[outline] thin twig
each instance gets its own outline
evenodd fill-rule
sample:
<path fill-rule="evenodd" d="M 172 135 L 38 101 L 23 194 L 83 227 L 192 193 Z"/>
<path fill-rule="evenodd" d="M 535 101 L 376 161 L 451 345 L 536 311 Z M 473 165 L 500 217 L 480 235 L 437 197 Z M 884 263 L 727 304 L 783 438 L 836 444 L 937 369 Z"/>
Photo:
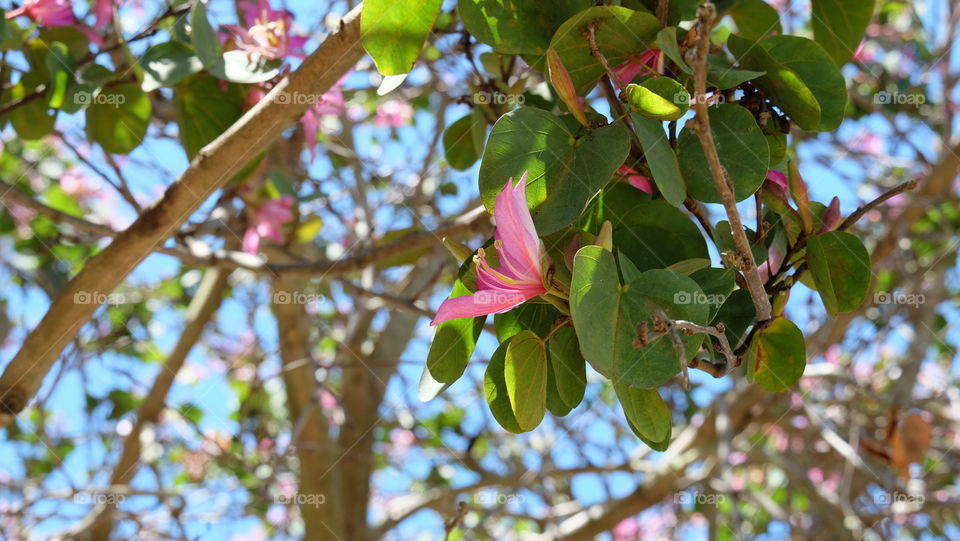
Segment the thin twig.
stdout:
<path fill-rule="evenodd" d="M 618 91 L 624 91 L 623 84 L 616 73 L 611 67 L 605 57 L 599 49 L 596 39 L 596 26 L 600 23 L 600 19 L 594 19 L 587 24 L 582 34 L 587 38 L 591 55 L 599 62 L 615 85 Z"/>
<path fill-rule="evenodd" d="M 452 517 L 444 522 L 445 534 L 445 541 L 449 539 L 451 533 L 462 521 L 467 511 L 467 503 L 462 501 L 458 503 L 458 509 L 456 515 Z"/>
<path fill-rule="evenodd" d="M 743 264 L 741 268 L 756 311 L 757 321 L 764 321 L 770 318 L 771 312 L 770 301 L 762 282 L 736 206 L 736 200 L 726 171 L 720 161 L 715 143 L 710 129 L 708 105 L 704 100 L 698 98 L 695 102 L 696 118 L 690 121 L 699 137 L 713 177 L 725 209 L 735 243 Z M 711 2 L 705 2 L 698 10 L 698 27 L 695 69 L 695 96 L 705 96 L 707 81 L 707 65 L 706 61 L 710 46 L 710 30 L 717 11 Z"/>
<path fill-rule="evenodd" d="M 683 370 L 685 388 L 689 388 L 688 368 L 698 369 L 709 373 L 717 378 L 722 377 L 741 365 L 741 359 L 732 349 L 725 334 L 726 330 L 721 322 L 712 327 L 698 324 L 684 320 L 672 320 L 662 311 L 658 310 L 654 315 L 654 328 L 652 333 L 648 333 L 646 324 L 638 324 L 638 340 L 636 345 L 645 346 L 654 340 L 664 335 L 669 335 L 678 354 Z M 686 353 L 679 335 L 680 331 L 685 335 L 704 334 L 717 338 L 720 352 L 724 355 L 724 362 L 720 363 L 711 360 L 695 358 L 687 361 Z"/>
<path fill-rule="evenodd" d="M 852 213 L 838 226 L 837 230 L 843 231 L 850 228 L 853 225 L 868 212 L 891 198 L 904 192 L 914 189 L 918 185 L 918 180 L 914 179 L 898 185 L 885 192 L 873 200 L 865 204 Z"/>

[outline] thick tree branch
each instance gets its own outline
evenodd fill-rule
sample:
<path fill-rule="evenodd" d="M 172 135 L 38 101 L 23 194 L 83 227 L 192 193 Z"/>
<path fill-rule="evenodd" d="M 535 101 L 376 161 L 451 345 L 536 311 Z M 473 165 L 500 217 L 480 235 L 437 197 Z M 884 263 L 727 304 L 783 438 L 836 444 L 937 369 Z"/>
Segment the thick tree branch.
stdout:
<path fill-rule="evenodd" d="M 741 269 L 756 310 L 756 321 L 765 321 L 771 317 L 771 307 L 769 298 L 765 290 L 736 206 L 736 201 L 727 172 L 721 163 L 709 123 L 709 105 L 705 99 L 707 80 L 707 56 L 710 46 L 710 33 L 716 12 L 712 3 L 706 1 L 698 10 L 698 23 L 695 70 L 694 76 L 695 94 L 694 106 L 697 116 L 690 122 L 701 142 L 716 186 L 724 206 L 741 263 Z"/>
<path fill-rule="evenodd" d="M 200 205 L 292 124 L 298 120 L 310 105 L 310 100 L 278 99 L 281 95 L 315 95 L 327 90 L 360 59 L 363 53 L 359 37 L 359 5 L 345 16 L 338 30 L 331 34 L 307 59 L 230 128 L 201 150 L 178 180 L 168 188 L 163 198 L 145 212 L 104 250 L 88 262 L 83 269 L 63 290 L 0 377 L 0 427 L 9 424 L 35 394 L 46 375 L 65 347 L 97 309 L 97 304 L 75 303 L 75 295 L 108 294 L 158 245 L 174 232 Z"/>

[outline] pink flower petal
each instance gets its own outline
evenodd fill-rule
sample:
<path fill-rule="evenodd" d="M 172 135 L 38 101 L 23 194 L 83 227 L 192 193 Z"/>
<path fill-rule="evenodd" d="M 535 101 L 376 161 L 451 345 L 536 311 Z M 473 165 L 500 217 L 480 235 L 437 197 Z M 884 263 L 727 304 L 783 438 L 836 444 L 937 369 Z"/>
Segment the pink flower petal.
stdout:
<path fill-rule="evenodd" d="M 506 293 L 493 290 L 483 290 L 471 295 L 466 295 L 445 300 L 439 308 L 435 317 L 431 322 L 432 326 L 452 319 L 481 316 L 493 313 L 501 313 L 507 311 L 529 299 L 520 293 Z"/>

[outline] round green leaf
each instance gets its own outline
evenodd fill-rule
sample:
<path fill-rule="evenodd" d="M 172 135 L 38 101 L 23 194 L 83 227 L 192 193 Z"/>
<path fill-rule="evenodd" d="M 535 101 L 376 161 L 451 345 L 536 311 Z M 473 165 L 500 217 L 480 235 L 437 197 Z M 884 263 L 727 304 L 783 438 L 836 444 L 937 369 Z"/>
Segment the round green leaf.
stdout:
<path fill-rule="evenodd" d="M 838 127 L 843 118 L 847 99 L 846 86 L 842 75 L 832 59 L 816 42 L 802 37 L 782 35 L 770 36 L 756 42 L 732 35 L 728 39 L 728 46 L 746 68 L 766 71 L 765 75 L 756 80 L 757 87 L 790 117 L 802 129 L 814 131 L 829 131 Z"/>
<path fill-rule="evenodd" d="M 433 340 L 427 355 L 426 366 L 432 377 L 442 383 L 453 383 L 462 375 L 475 348 L 476 342 L 483 328 L 486 316 L 480 316 L 475 318 L 459 318 L 446 321 L 437 325 Z M 450 294 L 450 298 L 471 294 L 472 292 L 463 281 L 469 272 L 471 263 L 468 259 L 461 267 Z"/>
<path fill-rule="evenodd" d="M 627 385 L 614 383 L 614 388 L 622 407 L 631 427 L 641 436 L 647 440 L 657 442 L 668 440 L 672 430 L 672 420 L 669 408 L 656 389 L 641 389 Z"/>
<path fill-rule="evenodd" d="M 613 227 L 614 246 L 640 270 L 665 268 L 681 261 L 693 259 L 709 259 L 709 252 L 702 234 L 692 219 L 677 208 L 662 200 L 655 200 L 650 196 L 622 182 L 604 189 L 591 206 L 585 226 L 595 234 L 604 221 L 610 221 Z"/>
<path fill-rule="evenodd" d="M 680 319 L 705 324 L 709 315 L 708 305 L 697 301 L 704 298 L 702 291 L 693 279 L 664 270 L 653 270 L 642 273 L 626 285 L 620 285 L 616 263 L 613 254 L 597 246 L 587 246 L 576 252 L 570 301 L 572 318 L 584 357 L 599 372 L 617 384 L 633 385 L 639 388 L 652 388 L 663 384 L 679 372 L 681 364 L 668 336 L 662 336 L 641 347 L 636 342 L 638 324 L 645 322 L 652 330 L 652 315 L 660 309 L 671 319 Z M 681 336 L 689 359 L 696 353 L 703 339 L 703 335 Z"/>
<path fill-rule="evenodd" d="M 634 114 L 632 116 L 634 127 L 655 183 L 666 201 L 678 208 L 686 198 L 686 185 L 680 170 L 676 154 L 670 144 L 661 122 Z"/>
<path fill-rule="evenodd" d="M 869 254 L 861 241 L 853 234 L 842 231 L 832 231 L 810 237 L 806 247 L 807 260 L 814 282 L 828 312 L 831 316 L 857 308 L 863 300 L 869 287 L 871 276 L 871 264 Z"/>
<path fill-rule="evenodd" d="M 656 36 L 660 26 L 658 19 L 652 14 L 617 6 L 595 6 L 576 14 L 560 26 L 550 43 L 550 47 L 556 50 L 562 62 L 569 72 L 578 94 L 583 95 L 593 87 L 604 73 L 604 68 L 591 54 L 588 41 L 584 36 L 583 32 L 592 21 L 597 21 L 595 32 L 597 47 L 611 66 L 615 66 L 648 49 L 656 46 Z"/>
<path fill-rule="evenodd" d="M 212 141 L 242 116 L 244 95 L 237 85 L 228 85 L 225 90 L 218 79 L 206 74 L 197 74 L 187 78 L 175 86 L 174 103 L 180 138 L 189 159 L 193 159 L 202 147 Z"/>
<path fill-rule="evenodd" d="M 782 28 L 779 16 L 775 9 L 762 0 L 739 0 L 728 12 L 736 23 L 739 34 L 751 40 L 758 40 L 768 35 L 772 32 L 782 33 Z"/>
<path fill-rule="evenodd" d="M 796 382 L 802 375 L 806 365 L 804 337 L 799 328 L 789 320 L 783 317 L 776 317 L 764 328 L 756 332 L 752 339 L 747 354 L 748 376 L 766 390 L 773 392 L 781 392 L 786 390 Z"/>
<path fill-rule="evenodd" d="M 366 0 L 363 4 L 361 16 L 361 40 L 364 48 L 373 58 L 380 73 L 384 75 L 397 75 L 410 72 L 440 12 L 442 0 Z"/>
<path fill-rule="evenodd" d="M 219 37 L 207 18 L 205 4 L 202 2 L 197 2 L 191 11 L 191 42 L 196 52 L 197 56 L 205 67 L 211 67 L 217 64 L 221 58 L 222 50 Z"/>
<path fill-rule="evenodd" d="M 844 65 L 851 57 L 863 38 L 867 27 L 872 17 L 876 0 L 812 0 L 812 11 L 811 24 L 816 42 L 821 45 L 838 66 Z"/>
<path fill-rule="evenodd" d="M 508 431 L 515 433 L 525 432 L 519 424 L 513 411 L 508 394 L 505 376 L 505 359 L 510 340 L 500 344 L 491 357 L 485 372 L 484 383 L 485 396 L 491 412 L 499 424 Z"/>
<path fill-rule="evenodd" d="M 510 339 L 505 356 L 504 379 L 512 410 L 522 431 L 530 431 L 537 427 L 543 419 L 546 410 L 548 367 L 545 345 L 541 339 L 530 331 L 523 330 Z"/>
<path fill-rule="evenodd" d="M 86 129 L 88 138 L 92 141 L 99 143 L 106 152 L 120 154 L 129 153 L 141 143 L 146 133 L 152 109 L 150 100 L 137 83 L 126 83 L 107 87 L 91 97 L 92 103 L 86 110 Z"/>
<path fill-rule="evenodd" d="M 139 62 L 145 72 L 141 88 L 147 93 L 163 86 L 173 86 L 188 76 L 203 69 L 202 63 L 188 46 L 178 41 L 167 41 L 153 46 L 144 53 Z"/>
<path fill-rule="evenodd" d="M 733 185 L 736 200 L 741 201 L 749 197 L 759 189 L 766 175 L 769 162 L 769 150 L 766 139 L 752 115 L 747 109 L 735 104 L 723 104 L 710 109 L 710 125 L 721 163 L 726 170 Z M 714 179 L 698 136 L 691 127 L 685 127 L 679 136 L 678 149 L 680 168 L 686 181 L 689 194 L 697 200 L 710 203 L 720 203 L 721 199 L 714 183 Z"/>
<path fill-rule="evenodd" d="M 477 147 L 473 138 L 474 124 L 478 119 L 471 113 L 457 120 L 446 129 L 443 136 L 443 143 L 446 159 L 454 169 L 465 170 L 472 166 L 479 158 L 483 147 Z"/>
<path fill-rule="evenodd" d="M 54 128 L 57 110 L 50 110 L 45 99 L 40 98 L 30 101 L 13 109 L 7 116 L 20 138 L 28 140 L 40 139 L 50 133 Z M 35 72 L 29 72 L 23 76 L 19 82 L 10 89 L 9 102 L 15 102 L 34 94 L 36 86 L 43 83 L 42 77 Z"/>
<path fill-rule="evenodd" d="M 572 326 L 564 326 L 554 332 L 547 343 L 552 376 L 555 383 L 554 389 L 564 405 L 569 409 L 577 407 L 582 400 L 585 392 L 586 380 L 585 362 L 581 353 L 575 330 Z"/>
<path fill-rule="evenodd" d="M 487 209 L 492 211 L 496 196 L 503 188 L 508 178 L 519 179 L 524 172 L 528 172 L 527 198 L 537 230 L 541 234 L 549 234 L 569 225 L 578 218 L 589 200 L 608 182 L 629 153 L 629 134 L 621 125 L 607 126 L 590 131 L 583 130 L 571 115 L 557 116 L 538 108 L 522 107 L 501 117 L 494 126 L 487 143 L 481 163 L 479 175 L 480 191 Z"/>
<path fill-rule="evenodd" d="M 570 17 L 594 3 L 589 0 L 461 0 L 458 3 L 458 10 L 464 25 L 471 34 L 479 40 L 491 46 L 498 54 L 509 54 L 544 55 L 557 28 Z"/>

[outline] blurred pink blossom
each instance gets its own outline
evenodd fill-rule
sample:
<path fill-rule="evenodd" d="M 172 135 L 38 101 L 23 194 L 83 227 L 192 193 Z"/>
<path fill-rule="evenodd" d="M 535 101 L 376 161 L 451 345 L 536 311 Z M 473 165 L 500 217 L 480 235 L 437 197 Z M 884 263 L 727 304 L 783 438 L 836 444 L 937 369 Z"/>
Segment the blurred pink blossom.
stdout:
<path fill-rule="evenodd" d="M 6 13 L 6 18 L 11 19 L 21 15 L 25 15 L 34 21 L 44 26 L 54 27 L 59 26 L 68 26 L 74 24 L 74 17 L 71 0 L 25 0 L 22 6 Z"/>
<path fill-rule="evenodd" d="M 72 197 L 80 199 L 101 194 L 102 186 L 90 179 L 74 168 L 70 168 L 61 175 L 59 183 L 62 190 Z"/>
<path fill-rule="evenodd" d="M 883 140 L 879 135 L 872 131 L 865 129 L 861 129 L 849 142 L 850 148 L 857 151 L 875 156 L 883 153 Z"/>
<path fill-rule="evenodd" d="M 346 74 L 326 92 L 320 96 L 319 100 L 309 109 L 305 112 L 300 121 L 302 126 L 312 162 L 316 158 L 315 149 L 321 124 L 321 115 L 340 115 L 344 112 L 345 101 L 342 86 L 347 77 Z"/>
<path fill-rule="evenodd" d="M 398 99 L 392 99 L 384 102 L 377 107 L 374 123 L 379 127 L 391 126 L 392 127 L 399 127 L 408 124 L 412 120 L 414 112 L 413 107 L 406 101 Z"/>
<path fill-rule="evenodd" d="M 640 525 L 635 515 L 620 522 L 613 528 L 612 532 L 614 541 L 640 541 Z"/>
<path fill-rule="evenodd" d="M 243 240 L 243 250 L 248 253 L 256 255 L 260 249 L 260 243 L 263 238 L 269 238 L 280 244 L 284 241 L 282 226 L 293 219 L 291 208 L 294 202 L 293 196 L 285 195 L 277 199 L 267 201 L 255 211 L 252 224 L 245 232 Z"/>

